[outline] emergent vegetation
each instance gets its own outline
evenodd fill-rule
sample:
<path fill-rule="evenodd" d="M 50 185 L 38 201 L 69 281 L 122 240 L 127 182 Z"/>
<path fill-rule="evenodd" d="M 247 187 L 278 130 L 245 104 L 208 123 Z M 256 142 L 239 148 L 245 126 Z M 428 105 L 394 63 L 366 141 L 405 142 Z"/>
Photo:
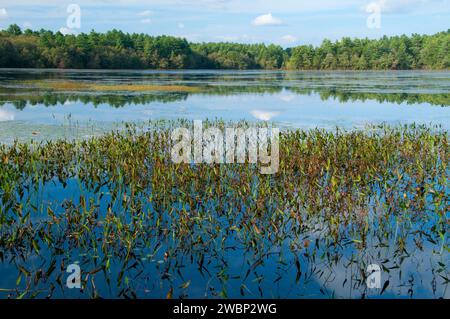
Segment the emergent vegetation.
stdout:
<path fill-rule="evenodd" d="M 83 292 L 92 297 L 106 296 L 135 297 L 274 296 L 278 284 L 284 281 L 293 288 L 279 292 L 283 296 L 298 296 L 302 290 L 334 297 L 333 287 L 345 287 L 354 296 L 364 296 L 366 289 L 364 276 L 366 263 L 373 259 L 380 262 L 396 293 L 415 295 L 424 284 L 438 298 L 449 279 L 448 261 L 449 243 L 448 239 L 450 202 L 448 187 L 450 152 L 448 134 L 440 129 L 414 126 L 394 128 L 380 126 L 364 131 L 287 131 L 282 133 L 280 143 L 280 171 L 275 175 L 259 175 L 257 166 L 248 164 L 195 165 L 171 163 L 170 132 L 175 127 L 191 125 L 188 121 L 181 121 L 153 123 L 143 129 L 134 127 L 81 141 L 60 140 L 37 144 L 0 145 L 0 259 L 17 268 L 16 286 L 0 287 L 0 291 L 12 297 L 52 296 L 64 288 L 65 265 L 77 258 L 83 270 Z M 428 268 L 415 273 L 412 281 L 406 267 L 422 267 Z M 224 128 L 229 124 L 219 121 L 207 124 Z M 342 267 L 343 278 L 334 274 L 334 267 Z M 324 281 L 318 288 L 312 278 Z M 340 280 L 336 285 L 330 286 L 333 280 Z M 250 125 L 241 121 L 240 128 Z M 382 293 L 389 284 L 386 280 Z"/>

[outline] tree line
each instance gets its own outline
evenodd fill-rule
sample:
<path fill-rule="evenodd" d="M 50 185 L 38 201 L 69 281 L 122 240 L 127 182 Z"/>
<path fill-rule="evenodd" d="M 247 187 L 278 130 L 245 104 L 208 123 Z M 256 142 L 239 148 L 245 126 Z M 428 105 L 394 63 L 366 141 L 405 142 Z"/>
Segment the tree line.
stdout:
<path fill-rule="evenodd" d="M 151 36 L 141 33 L 128 34 L 115 29 L 104 33 L 95 32 L 65 35 L 61 33 L 42 29 L 38 31 L 27 29 L 23 31 L 18 25 L 14 24 L 0 32 L 0 67 L 21 68 L 66 68 L 89 69 L 262 69 L 276 70 L 281 69 L 304 70 L 380 70 L 435 69 L 450 69 L 450 30 L 430 35 L 394 36 L 390 37 L 385 36 L 379 39 L 353 39 L 346 37 L 336 41 L 324 40 L 320 46 L 304 45 L 285 49 L 275 44 L 244 44 L 224 42 L 220 43 L 190 43 L 185 39 L 169 36 Z"/>

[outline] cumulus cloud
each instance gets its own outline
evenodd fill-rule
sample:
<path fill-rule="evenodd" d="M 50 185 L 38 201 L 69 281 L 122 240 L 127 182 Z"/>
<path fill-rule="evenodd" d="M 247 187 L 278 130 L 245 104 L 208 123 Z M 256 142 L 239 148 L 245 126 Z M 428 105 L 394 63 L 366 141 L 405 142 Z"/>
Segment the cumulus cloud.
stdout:
<path fill-rule="evenodd" d="M 258 110 L 254 110 L 250 112 L 255 118 L 260 120 L 267 121 L 271 120 L 274 116 L 276 116 L 280 114 L 279 112 L 265 111 Z"/>
<path fill-rule="evenodd" d="M 281 37 L 281 39 L 283 42 L 290 43 L 296 42 L 298 40 L 295 36 L 291 35 L 285 35 Z"/>
<path fill-rule="evenodd" d="M 0 11 L 0 18 L 8 18 L 8 13 L 6 9 L 5 8 L 1 8 Z"/>
<path fill-rule="evenodd" d="M 270 13 L 262 15 L 261 15 L 255 18 L 252 22 L 253 25 L 258 26 L 280 25 L 282 24 L 282 23 L 281 19 L 275 17 Z"/>
<path fill-rule="evenodd" d="M 139 21 L 143 24 L 148 24 L 152 23 L 152 20 L 150 18 L 151 15 L 153 15 L 153 11 L 149 10 L 146 10 L 139 12 L 137 15 L 143 18 Z"/>

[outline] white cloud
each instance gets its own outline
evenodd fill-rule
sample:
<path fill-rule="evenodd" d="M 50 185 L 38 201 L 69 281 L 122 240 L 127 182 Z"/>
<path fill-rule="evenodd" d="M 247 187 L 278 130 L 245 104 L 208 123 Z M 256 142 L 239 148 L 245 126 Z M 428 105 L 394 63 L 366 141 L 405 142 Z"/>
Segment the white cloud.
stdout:
<path fill-rule="evenodd" d="M 138 16 L 147 17 L 152 15 L 154 13 L 150 10 L 146 10 L 141 12 L 140 13 L 139 11 Z"/>
<path fill-rule="evenodd" d="M 279 112 L 263 111 L 258 110 L 254 110 L 250 112 L 254 117 L 260 120 L 267 121 L 271 120 L 274 116 L 276 116 L 280 114 Z"/>
<path fill-rule="evenodd" d="M 281 39 L 283 42 L 290 43 L 296 42 L 298 40 L 295 36 L 291 35 L 285 35 L 281 37 Z"/>
<path fill-rule="evenodd" d="M 143 18 L 139 21 L 143 24 L 150 24 L 152 23 L 152 19 L 148 18 L 152 15 L 153 15 L 153 11 L 149 10 L 145 10 L 138 13 L 138 16 L 140 16 Z"/>
<path fill-rule="evenodd" d="M 258 26 L 278 25 L 282 25 L 282 21 L 278 18 L 275 17 L 270 13 L 267 14 L 258 16 L 252 22 L 253 25 Z"/>
<path fill-rule="evenodd" d="M 180 23 L 177 24 L 178 28 L 180 29 L 184 29 L 185 27 L 185 25 L 184 24 L 180 22 Z"/>
<path fill-rule="evenodd" d="M 0 11 L 0 18 L 8 18 L 8 13 L 6 9 L 5 8 L 1 8 Z"/>

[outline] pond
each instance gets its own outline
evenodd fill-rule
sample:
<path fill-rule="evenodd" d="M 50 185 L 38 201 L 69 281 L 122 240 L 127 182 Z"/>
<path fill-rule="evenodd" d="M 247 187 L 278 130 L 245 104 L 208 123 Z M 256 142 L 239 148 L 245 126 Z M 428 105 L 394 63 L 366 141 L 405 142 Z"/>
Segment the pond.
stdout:
<path fill-rule="evenodd" d="M 266 71 L 145 71 L 16 70 L 3 69 L 0 75 L 0 298 L 329 298 L 450 298 L 449 280 L 450 276 L 450 205 L 448 132 L 450 128 L 450 72 L 296 72 Z M 267 121 L 280 127 L 284 135 L 280 143 L 280 169 L 279 174 L 264 176 L 253 165 L 176 165 L 170 161 L 167 131 L 178 125 L 186 125 L 185 120 L 223 119 L 231 123 L 258 125 Z M 69 289 L 66 285 L 68 264 L 78 264 L 82 272 L 82 289 Z M 372 264 L 380 266 L 380 286 L 372 289 L 366 285 L 367 267 Z M 161 127 L 155 120 L 170 120 Z"/>
<path fill-rule="evenodd" d="M 237 120 L 244 119 L 249 121 L 270 120 L 277 123 L 280 127 L 333 129 L 337 126 L 352 129 L 375 123 L 405 124 L 410 123 L 439 124 L 446 129 L 450 128 L 450 79 L 450 72 L 399 71 L 395 72 L 309 72 L 255 71 L 100 71 L 78 70 L 13 70 L 3 69 L 0 73 L 0 141 L 10 142 L 15 138 L 23 140 L 89 136 L 116 127 L 119 122 L 139 122 L 158 119 L 214 119 Z M 116 90 L 105 90 L 105 85 L 118 85 Z M 158 86 L 171 87 L 171 90 L 158 90 Z M 96 85 L 93 89 L 88 85 Z"/>

